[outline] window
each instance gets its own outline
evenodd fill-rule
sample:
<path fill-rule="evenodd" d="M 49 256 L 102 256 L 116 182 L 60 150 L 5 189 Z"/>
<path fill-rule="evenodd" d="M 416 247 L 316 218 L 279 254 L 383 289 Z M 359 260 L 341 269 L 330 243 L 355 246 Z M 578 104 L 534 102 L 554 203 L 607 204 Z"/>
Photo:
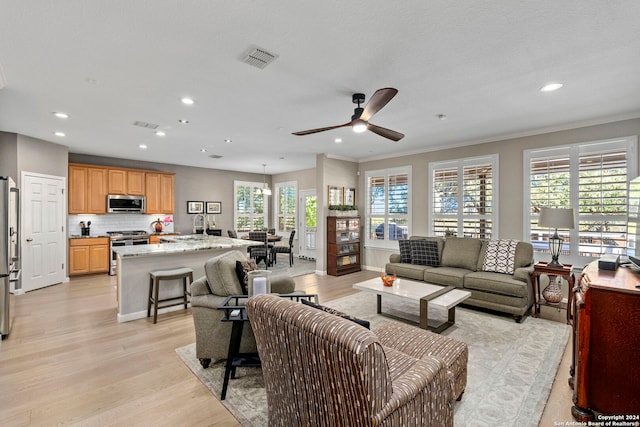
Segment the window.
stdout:
<path fill-rule="evenodd" d="M 247 232 L 253 230 L 261 230 L 267 227 L 268 198 L 256 192 L 262 187 L 264 183 L 234 181 L 234 226 L 237 232 Z"/>
<path fill-rule="evenodd" d="M 548 238 L 555 231 L 538 227 L 537 223 L 540 207 L 573 208 L 576 222 L 575 230 L 558 230 L 559 235 L 564 239 L 562 253 L 584 263 L 605 253 L 626 254 L 627 238 L 627 191 L 628 181 L 635 177 L 635 138 L 625 138 L 616 140 L 587 143 L 541 150 L 530 150 L 525 152 L 525 170 L 529 172 L 525 179 L 525 209 L 527 233 L 537 253 L 549 253 Z"/>
<path fill-rule="evenodd" d="M 365 234 L 367 243 L 384 247 L 397 247 L 397 240 L 409 238 L 411 230 L 411 202 L 410 198 L 411 176 L 411 166 L 399 168 L 366 172 L 367 191 L 366 212 L 366 227 Z"/>
<path fill-rule="evenodd" d="M 440 236 L 462 236 L 488 239 L 497 234 L 497 169 L 498 155 L 493 155 L 488 157 L 464 159 L 444 162 L 436 162 L 429 165 L 432 187 L 430 204 L 431 209 L 430 234 Z"/>
<path fill-rule="evenodd" d="M 297 182 L 293 181 L 292 182 L 278 183 L 275 186 L 275 199 L 277 202 L 275 215 L 276 221 L 276 228 L 278 232 L 290 232 L 294 230 L 296 225 L 297 197 Z"/>

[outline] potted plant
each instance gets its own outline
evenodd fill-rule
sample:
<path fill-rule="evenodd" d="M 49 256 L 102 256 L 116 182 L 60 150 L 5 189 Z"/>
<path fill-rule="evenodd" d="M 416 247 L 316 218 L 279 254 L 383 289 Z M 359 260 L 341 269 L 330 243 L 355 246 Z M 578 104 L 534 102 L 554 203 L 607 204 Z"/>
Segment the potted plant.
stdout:
<path fill-rule="evenodd" d="M 354 205 L 329 205 L 329 216 L 358 216 L 358 208 Z"/>

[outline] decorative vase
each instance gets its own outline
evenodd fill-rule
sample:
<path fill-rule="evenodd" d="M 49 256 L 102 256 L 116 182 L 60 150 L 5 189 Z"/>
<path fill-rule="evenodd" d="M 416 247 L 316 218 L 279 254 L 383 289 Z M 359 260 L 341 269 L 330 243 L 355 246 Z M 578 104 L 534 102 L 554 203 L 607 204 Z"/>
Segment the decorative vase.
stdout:
<path fill-rule="evenodd" d="M 555 282 L 553 279 L 548 285 L 542 292 L 542 297 L 546 300 L 548 304 L 559 304 L 562 300 L 562 293 L 560 285 Z"/>

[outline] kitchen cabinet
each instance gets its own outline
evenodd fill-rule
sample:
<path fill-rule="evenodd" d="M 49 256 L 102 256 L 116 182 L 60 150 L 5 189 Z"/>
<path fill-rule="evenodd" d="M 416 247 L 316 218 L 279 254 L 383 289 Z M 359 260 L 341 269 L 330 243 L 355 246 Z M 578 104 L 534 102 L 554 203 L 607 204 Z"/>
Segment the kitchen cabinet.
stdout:
<path fill-rule="evenodd" d="M 327 274 L 337 276 L 357 272 L 361 270 L 360 252 L 360 217 L 337 217 L 329 216 L 327 219 Z"/>
<path fill-rule="evenodd" d="M 149 244 L 160 244 L 163 237 L 170 236 L 174 236 L 179 234 L 177 233 L 165 233 L 163 234 L 154 234 L 150 235 L 149 240 Z"/>
<path fill-rule="evenodd" d="M 68 214 L 106 214 L 106 201 L 108 176 L 106 168 L 81 165 L 70 164 L 69 169 Z"/>
<path fill-rule="evenodd" d="M 174 174 L 162 173 L 157 173 L 147 172 L 145 176 L 146 202 L 146 210 L 147 214 L 174 214 Z"/>
<path fill-rule="evenodd" d="M 75 238 L 69 239 L 69 276 L 96 273 L 108 273 L 110 260 L 109 247 L 109 238 L 105 237 L 97 238 Z"/>
<path fill-rule="evenodd" d="M 119 169 L 108 169 L 108 194 L 131 195 L 145 195 L 144 191 L 145 175 L 144 171 Z"/>

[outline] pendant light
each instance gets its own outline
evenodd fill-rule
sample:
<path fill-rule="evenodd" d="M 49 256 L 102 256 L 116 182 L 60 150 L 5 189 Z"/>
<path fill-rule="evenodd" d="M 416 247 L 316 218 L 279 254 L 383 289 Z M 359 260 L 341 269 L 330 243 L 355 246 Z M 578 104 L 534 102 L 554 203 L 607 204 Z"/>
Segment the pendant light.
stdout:
<path fill-rule="evenodd" d="M 263 187 L 256 190 L 256 193 L 261 195 L 270 196 L 272 193 L 267 183 L 266 182 L 266 164 L 262 164 L 263 166 Z"/>

